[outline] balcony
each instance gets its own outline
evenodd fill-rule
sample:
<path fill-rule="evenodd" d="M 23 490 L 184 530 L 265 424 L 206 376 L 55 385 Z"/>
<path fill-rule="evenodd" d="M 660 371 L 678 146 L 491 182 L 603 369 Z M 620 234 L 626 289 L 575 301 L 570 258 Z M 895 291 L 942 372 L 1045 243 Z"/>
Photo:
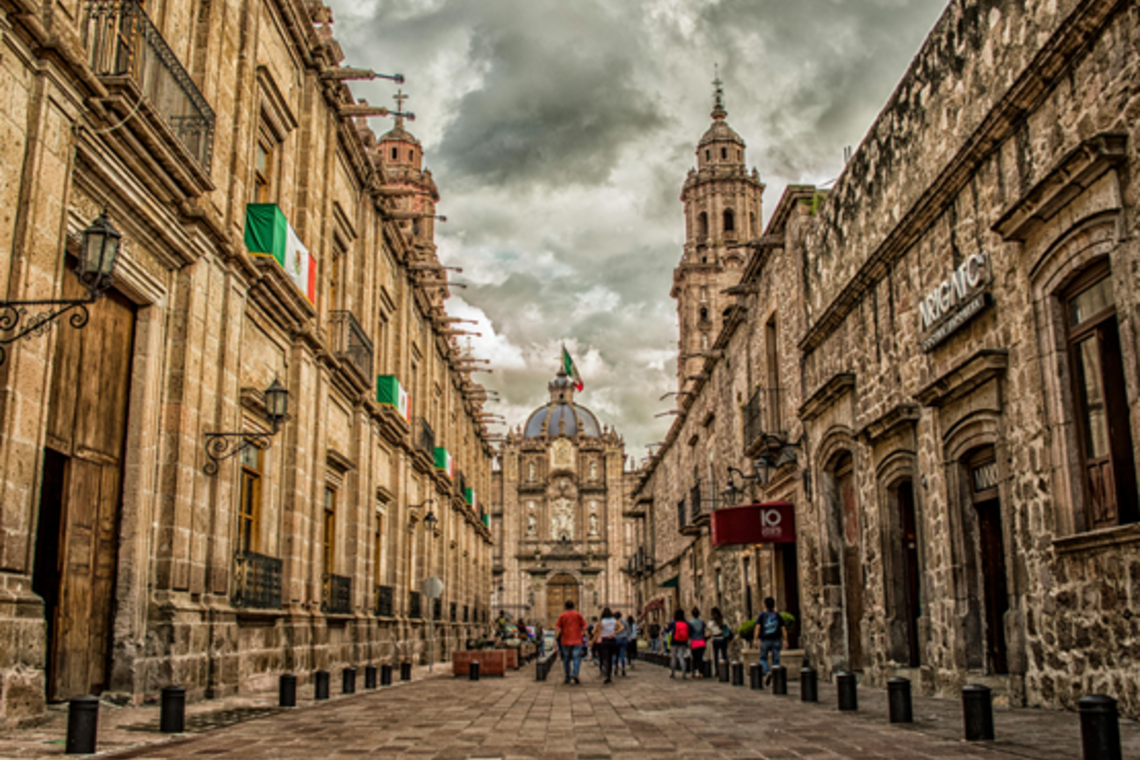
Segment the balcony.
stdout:
<path fill-rule="evenodd" d="M 334 353 L 339 360 L 347 362 L 359 374 L 360 378 L 367 386 L 373 382 L 373 344 L 351 311 L 338 310 L 330 313 L 330 327 L 332 347 Z"/>
<path fill-rule="evenodd" d="M 422 619 L 423 615 L 421 597 L 420 592 L 410 591 L 409 594 L 409 600 L 408 617 L 411 618 Z"/>
<path fill-rule="evenodd" d="M 112 92 L 121 89 L 135 90 L 135 97 L 141 97 L 139 111 L 142 118 L 156 118 L 164 122 L 207 177 L 210 173 L 215 127 L 215 114 L 177 57 L 136 0 L 93 0 L 87 4 L 88 13 L 83 42 L 89 53 L 88 62 L 96 75 L 103 79 Z"/>
<path fill-rule="evenodd" d="M 280 559 L 251 552 L 240 552 L 235 555 L 234 590 L 232 602 L 235 607 L 255 609 L 281 609 L 282 570 L 282 563 Z"/>
<path fill-rule="evenodd" d="M 426 419 L 422 417 L 417 417 L 414 422 L 413 431 L 415 448 L 420 452 L 424 453 L 430 460 L 434 461 L 435 442 L 434 431 Z"/>
<path fill-rule="evenodd" d="M 351 594 L 352 578 L 329 574 L 323 574 L 322 579 L 322 591 L 321 612 L 326 614 L 339 615 L 351 614 Z"/>
<path fill-rule="evenodd" d="M 388 586 L 375 586 L 375 601 L 374 606 L 375 614 L 379 617 L 393 617 L 394 613 L 394 596 L 395 588 Z"/>
<path fill-rule="evenodd" d="M 766 436 L 774 436 L 782 439 L 786 438 L 787 432 L 782 413 L 785 389 L 761 389 L 756 390 L 742 410 L 743 422 L 743 446 L 746 453 L 757 453 L 757 449 L 761 447 L 761 443 Z"/>
<path fill-rule="evenodd" d="M 462 471 L 457 470 L 453 485 L 455 495 L 457 495 L 460 500 L 465 501 L 466 495 L 466 489 L 467 485 L 465 477 Z"/>

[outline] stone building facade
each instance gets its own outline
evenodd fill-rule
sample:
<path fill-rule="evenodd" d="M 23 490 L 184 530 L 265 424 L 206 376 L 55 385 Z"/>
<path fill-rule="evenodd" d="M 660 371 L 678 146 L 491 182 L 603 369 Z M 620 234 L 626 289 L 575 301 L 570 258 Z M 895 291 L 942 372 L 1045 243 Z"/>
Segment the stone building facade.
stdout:
<path fill-rule="evenodd" d="M 439 576 L 446 583 L 435 637 L 440 657 L 489 619 L 492 537 L 479 500 L 490 492 L 492 452 L 482 420 L 480 394 L 442 305 L 448 291 L 430 237 L 436 192 L 414 139 L 402 126 L 378 139 L 365 120 L 383 113 L 353 99 L 327 7 L 297 0 L 238 2 L 83 3 L 0 0 L 0 258 L 0 286 L 10 301 L 82 299 L 86 293 L 72 271 L 84 229 L 103 211 L 123 237 L 112 290 L 87 308 L 91 318 L 81 330 L 66 318 L 27 339 L 6 344 L 0 371 L 0 670 L 0 722 L 11 724 L 40 713 L 46 701 L 95 692 L 137 702 L 176 682 L 196 699 L 270 685 L 286 670 L 306 681 L 311 670 L 426 657 L 426 620 L 433 612 L 416 592 L 425 576 Z M 266 392 L 275 381 L 288 390 L 288 417 L 270 422 Z M 40 308 L 32 307 L 2 339 L 8 342 Z M 407 146 L 414 154 L 390 159 L 386 150 Z"/>
<path fill-rule="evenodd" d="M 693 460 L 711 455 L 715 471 L 763 469 L 768 484 L 748 483 L 754 500 L 793 502 L 802 646 L 822 674 L 851 669 L 870 685 L 904 674 L 929 693 L 953 696 L 965 683 L 985 683 L 1009 703 L 1071 709 L 1085 693 L 1111 694 L 1125 716 L 1140 717 L 1140 693 L 1135 676 L 1140 647 L 1140 537 L 1136 477 L 1140 438 L 1140 362 L 1137 333 L 1137 134 L 1140 20 L 1134 4 L 1085 0 L 1041 4 L 963 0 L 950 4 L 831 191 L 790 187 L 752 250 L 733 312 L 705 363 L 704 378 L 645 472 L 632 500 L 652 514 L 655 567 L 642 581 L 648 595 L 678 574 L 681 592 L 713 593 L 709 575 L 733 548 L 704 553 L 706 527 L 677 531 L 677 510 Z M 777 377 L 749 361 L 775 335 Z M 789 585 L 762 576 L 754 582 L 778 597 Z M 763 389 L 776 389 L 778 398 L 749 402 Z"/>
<path fill-rule="evenodd" d="M 600 424 L 593 412 L 575 402 L 575 386 L 561 369 L 549 386 L 551 401 L 534 411 L 523 425 L 509 432 L 499 451 L 493 478 L 494 563 L 493 567 L 494 609 L 552 628 L 567 600 L 573 600 L 584 615 L 596 615 L 605 605 L 628 615 L 638 609 L 640 600 L 629 572 L 636 561 L 635 522 L 627 510 L 630 476 L 625 469 L 624 441 L 614 430 Z"/>

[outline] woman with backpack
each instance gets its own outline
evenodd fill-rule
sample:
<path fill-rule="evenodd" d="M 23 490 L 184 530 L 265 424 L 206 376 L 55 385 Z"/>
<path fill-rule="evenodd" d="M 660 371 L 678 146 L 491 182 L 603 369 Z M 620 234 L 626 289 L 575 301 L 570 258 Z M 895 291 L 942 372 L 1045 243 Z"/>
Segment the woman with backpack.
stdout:
<path fill-rule="evenodd" d="M 690 635 L 689 626 L 685 619 L 684 609 L 679 608 L 674 611 L 674 620 L 667 625 L 665 632 L 667 641 L 670 641 L 670 677 L 673 678 L 678 665 L 681 670 L 683 680 L 687 678 L 687 665 L 689 654 L 689 641 Z"/>
<path fill-rule="evenodd" d="M 694 677 L 703 679 L 703 664 L 706 645 L 706 623 L 701 619 L 699 608 L 695 607 L 691 610 L 692 618 L 688 621 L 689 629 L 689 646 L 692 656 Z"/>
<path fill-rule="evenodd" d="M 713 652 L 713 668 L 717 673 L 722 656 L 727 668 L 729 664 L 728 646 L 733 636 L 732 628 L 725 622 L 721 610 L 717 607 L 712 608 L 713 628 L 712 646 Z"/>
<path fill-rule="evenodd" d="M 593 641 L 594 646 L 600 657 L 600 665 L 605 684 L 612 683 L 613 662 L 617 637 L 626 630 L 623 624 L 607 606 L 603 611 L 601 619 L 594 628 Z"/>

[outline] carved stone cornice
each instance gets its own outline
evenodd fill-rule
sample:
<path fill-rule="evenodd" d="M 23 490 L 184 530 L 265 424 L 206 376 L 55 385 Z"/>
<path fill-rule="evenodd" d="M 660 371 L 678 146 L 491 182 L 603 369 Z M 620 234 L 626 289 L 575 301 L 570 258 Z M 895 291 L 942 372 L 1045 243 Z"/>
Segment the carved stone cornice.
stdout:
<path fill-rule="evenodd" d="M 818 417 L 825 411 L 832 406 L 845 394 L 854 390 L 856 378 L 854 373 L 844 372 L 835 374 L 809 397 L 800 408 L 799 415 L 802 420 L 810 421 Z"/>
<path fill-rule="evenodd" d="M 959 363 L 943 375 L 930 383 L 918 392 L 915 397 L 923 406 L 940 407 L 960 398 L 994 378 L 1004 375 L 1008 366 L 1008 350 L 999 349 L 980 350 Z"/>

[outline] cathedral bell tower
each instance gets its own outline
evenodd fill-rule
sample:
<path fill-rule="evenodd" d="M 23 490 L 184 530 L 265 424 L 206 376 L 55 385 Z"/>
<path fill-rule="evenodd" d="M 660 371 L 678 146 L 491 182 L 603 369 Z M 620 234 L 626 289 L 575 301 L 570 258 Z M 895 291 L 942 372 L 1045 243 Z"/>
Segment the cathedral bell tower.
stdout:
<path fill-rule="evenodd" d="M 748 250 L 738 246 L 761 233 L 761 198 L 765 187 L 754 167 L 750 173 L 745 166 L 745 141 L 727 124 L 722 83 L 718 76 L 714 82 L 714 105 L 711 115 L 713 122 L 699 142 L 696 150 L 697 168 L 689 170 L 680 198 L 685 207 L 686 239 L 680 265 L 675 269 L 671 294 L 677 301 L 679 329 L 678 391 L 685 391 L 688 378 L 700 372 L 705 354 L 711 348 L 723 324 L 723 311 L 733 303 L 733 298 L 721 292 L 739 283 Z"/>

